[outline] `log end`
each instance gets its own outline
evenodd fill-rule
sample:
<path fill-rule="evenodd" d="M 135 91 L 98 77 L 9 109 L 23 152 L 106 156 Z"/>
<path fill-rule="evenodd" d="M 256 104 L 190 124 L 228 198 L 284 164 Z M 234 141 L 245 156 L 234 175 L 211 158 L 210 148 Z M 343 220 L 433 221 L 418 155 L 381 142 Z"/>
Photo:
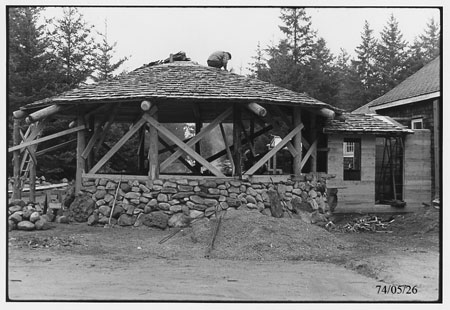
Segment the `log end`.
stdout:
<path fill-rule="evenodd" d="M 149 111 L 152 106 L 152 103 L 149 101 L 145 100 L 141 102 L 141 109 L 144 111 Z"/>

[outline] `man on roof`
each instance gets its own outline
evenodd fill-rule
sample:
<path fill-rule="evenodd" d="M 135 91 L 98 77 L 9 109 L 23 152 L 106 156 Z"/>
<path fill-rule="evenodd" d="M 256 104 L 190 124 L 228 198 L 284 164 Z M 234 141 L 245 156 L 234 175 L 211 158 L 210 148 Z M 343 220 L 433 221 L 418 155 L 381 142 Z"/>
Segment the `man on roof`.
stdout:
<path fill-rule="evenodd" d="M 231 54 L 228 52 L 220 51 L 216 51 L 210 55 L 207 61 L 208 66 L 210 67 L 214 67 L 220 69 L 223 67 L 227 72 L 227 64 L 228 62 L 231 58 Z"/>

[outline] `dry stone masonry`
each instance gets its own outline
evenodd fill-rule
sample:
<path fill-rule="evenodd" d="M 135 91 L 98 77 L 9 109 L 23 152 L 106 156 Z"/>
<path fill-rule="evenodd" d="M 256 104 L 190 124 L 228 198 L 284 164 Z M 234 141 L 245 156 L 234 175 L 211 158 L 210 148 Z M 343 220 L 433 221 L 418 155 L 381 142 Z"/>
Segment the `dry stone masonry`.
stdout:
<path fill-rule="evenodd" d="M 269 216 L 282 217 L 295 217 L 311 223 L 326 223 L 331 210 L 334 206 L 327 205 L 326 184 L 326 177 L 315 178 L 311 175 L 305 175 L 302 181 L 290 181 L 275 183 L 258 183 L 246 181 L 223 179 L 210 179 L 198 180 L 182 179 L 145 181 L 132 179 L 120 181 L 106 178 L 84 179 L 82 193 L 76 197 L 70 208 L 71 218 L 76 221 L 81 222 L 87 221 L 89 225 L 110 223 L 124 226 L 136 226 L 145 225 L 163 229 L 169 226 L 186 226 L 194 218 L 215 216 L 216 210 L 238 209 L 253 210 Z M 273 203 L 270 196 L 277 197 L 282 209 L 280 214 L 274 214 Z"/>

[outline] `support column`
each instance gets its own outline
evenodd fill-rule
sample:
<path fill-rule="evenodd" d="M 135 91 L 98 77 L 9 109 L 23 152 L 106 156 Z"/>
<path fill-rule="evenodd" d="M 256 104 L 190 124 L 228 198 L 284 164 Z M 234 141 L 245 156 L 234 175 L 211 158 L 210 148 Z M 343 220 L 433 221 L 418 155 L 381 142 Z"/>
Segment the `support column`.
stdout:
<path fill-rule="evenodd" d="M 295 176 L 300 176 L 301 174 L 302 151 L 302 133 L 300 130 L 293 138 L 293 145 L 296 150 L 298 154 L 294 157 L 293 158 L 293 171 Z M 293 127 L 295 128 L 301 124 L 302 124 L 301 117 L 301 109 L 298 107 L 294 107 L 293 110 Z"/>
<path fill-rule="evenodd" d="M 140 129 L 139 134 L 139 142 L 137 154 L 138 156 L 138 164 L 137 162 L 138 170 L 138 174 L 140 174 L 144 172 L 145 170 L 145 163 L 144 165 L 145 160 L 144 156 L 145 138 L 145 127 L 147 126 L 144 126 Z"/>
<path fill-rule="evenodd" d="M 84 150 L 86 145 L 85 136 L 85 131 L 80 129 L 77 133 L 77 161 L 76 172 L 75 189 L 75 193 L 77 193 L 81 190 L 82 184 L 82 174 L 85 170 L 85 161 L 81 155 Z M 78 126 L 84 125 L 84 121 L 83 117 L 79 112 L 77 120 Z"/>
<path fill-rule="evenodd" d="M 148 156 L 149 168 L 148 175 L 150 180 L 154 180 L 159 178 L 160 167 L 159 163 L 158 144 L 158 132 L 157 130 L 154 126 L 150 126 L 149 131 L 149 149 Z M 158 113 L 157 108 L 155 112 L 152 116 L 154 119 L 158 121 Z"/>
<path fill-rule="evenodd" d="M 36 194 L 36 165 L 33 160 L 30 162 L 29 183 L 30 188 L 29 197 L 29 201 L 34 203 L 35 202 Z"/>
<path fill-rule="evenodd" d="M 233 106 L 233 146 L 234 144 L 233 153 L 235 169 L 234 176 L 239 176 L 239 178 L 242 178 L 242 164 L 241 166 L 242 158 L 242 152 L 241 135 L 242 135 L 241 118 L 242 111 L 241 110 L 241 106 L 235 103 Z"/>
<path fill-rule="evenodd" d="M 95 120 L 94 116 L 90 116 L 88 122 L 88 140 L 92 139 L 91 138 L 94 134 L 96 126 Z M 91 169 L 89 168 L 92 168 L 94 164 L 94 156 L 93 152 L 90 152 L 87 158 L 86 163 L 86 169 L 87 171 Z"/>
<path fill-rule="evenodd" d="M 13 182 L 14 180 L 13 188 L 13 193 L 12 198 L 13 200 L 20 199 L 21 199 L 21 191 L 20 168 L 20 149 L 19 149 L 13 152 Z M 16 146 L 20 143 L 20 120 L 18 119 L 14 119 L 13 136 L 13 145 Z"/>
<path fill-rule="evenodd" d="M 203 126 L 203 124 L 201 120 L 199 106 L 197 105 L 194 106 L 195 127 L 195 133 L 197 136 L 200 132 Z M 201 155 L 201 141 L 200 141 L 195 144 L 195 151 L 199 154 Z M 196 169 L 199 171 L 201 171 L 201 167 L 200 163 L 196 162 Z"/>
<path fill-rule="evenodd" d="M 434 165 L 434 198 L 439 197 L 440 195 L 440 129 L 441 125 L 440 121 L 439 100 L 437 99 L 433 101 L 433 137 Z"/>
<path fill-rule="evenodd" d="M 310 140 L 312 144 L 317 140 L 317 129 L 316 127 L 317 115 L 310 113 L 310 136 L 311 140 Z M 317 148 L 314 148 L 311 154 L 310 167 L 310 171 L 313 172 L 317 172 Z"/>

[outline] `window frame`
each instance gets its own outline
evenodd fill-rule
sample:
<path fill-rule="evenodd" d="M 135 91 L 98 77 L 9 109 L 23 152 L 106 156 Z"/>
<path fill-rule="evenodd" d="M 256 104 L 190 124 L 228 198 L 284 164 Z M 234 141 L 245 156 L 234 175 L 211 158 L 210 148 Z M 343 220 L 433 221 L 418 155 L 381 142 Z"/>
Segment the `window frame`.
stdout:
<path fill-rule="evenodd" d="M 343 181 L 361 181 L 361 158 L 362 138 L 343 138 L 343 154 L 342 158 L 343 162 Z M 347 147 L 349 144 L 353 144 L 353 152 L 352 156 L 348 156 L 350 152 L 345 152 Z M 346 162 L 348 162 L 348 158 L 352 158 L 353 163 L 353 167 L 350 169 L 346 166 Z M 355 163 L 357 163 L 358 168 L 355 168 Z"/>
<path fill-rule="evenodd" d="M 423 117 L 418 117 L 411 119 L 411 129 L 416 130 L 424 129 Z M 415 123 L 416 124 L 420 124 L 420 128 L 414 128 Z"/>

